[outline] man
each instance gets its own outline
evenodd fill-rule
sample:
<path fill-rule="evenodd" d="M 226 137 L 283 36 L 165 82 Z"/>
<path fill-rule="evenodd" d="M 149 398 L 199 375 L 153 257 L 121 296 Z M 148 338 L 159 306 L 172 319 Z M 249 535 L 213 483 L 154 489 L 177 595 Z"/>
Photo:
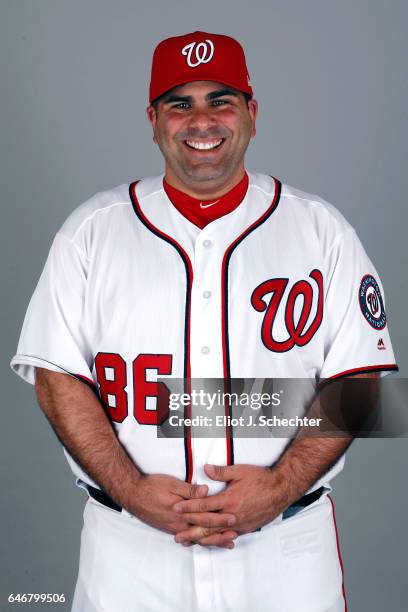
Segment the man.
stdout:
<path fill-rule="evenodd" d="M 165 174 L 100 193 L 74 211 L 57 234 L 25 319 L 16 357 L 12 361 L 13 370 L 35 386 L 39 402 L 61 441 L 78 483 L 90 493 L 84 515 L 79 573 L 73 606 L 74 612 L 143 610 L 337 612 L 345 609 L 341 564 L 338 553 L 329 482 L 341 469 L 350 437 L 315 438 L 298 436 L 291 440 L 238 438 L 228 423 L 222 437 L 198 438 L 187 424 L 182 438 L 157 436 L 157 427 L 169 418 L 168 389 L 157 378 L 185 378 L 187 391 L 191 379 L 270 377 L 319 380 L 350 375 L 367 376 L 397 368 L 387 330 L 380 282 L 355 233 L 338 211 L 320 199 L 283 185 L 278 179 L 245 171 L 244 155 L 255 130 L 258 107 L 250 85 L 244 54 L 238 42 L 227 36 L 196 32 L 160 42 L 154 53 L 147 115 L 165 161 Z M 185 415 L 194 416 L 190 403 Z"/>

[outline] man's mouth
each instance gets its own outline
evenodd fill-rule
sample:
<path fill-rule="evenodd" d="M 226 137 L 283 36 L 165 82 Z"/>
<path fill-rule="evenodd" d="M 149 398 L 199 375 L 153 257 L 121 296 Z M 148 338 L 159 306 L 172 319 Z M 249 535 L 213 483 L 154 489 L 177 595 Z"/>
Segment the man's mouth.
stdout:
<path fill-rule="evenodd" d="M 184 141 L 186 145 L 190 148 L 195 150 L 206 151 L 213 150 L 219 147 L 224 142 L 225 138 L 216 139 L 211 141 L 204 141 L 186 140 Z"/>

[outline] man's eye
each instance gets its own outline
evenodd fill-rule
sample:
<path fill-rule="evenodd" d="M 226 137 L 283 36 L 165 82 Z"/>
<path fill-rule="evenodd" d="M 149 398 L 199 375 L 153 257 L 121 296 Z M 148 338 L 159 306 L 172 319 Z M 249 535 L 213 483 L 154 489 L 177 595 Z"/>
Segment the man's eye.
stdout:
<path fill-rule="evenodd" d="M 227 104 L 228 102 L 227 100 L 215 99 L 217 100 L 213 100 L 213 105 L 215 106 L 219 106 Z"/>
<path fill-rule="evenodd" d="M 180 109 L 186 109 L 190 108 L 190 104 L 186 102 L 182 102 L 173 106 L 173 108 Z"/>

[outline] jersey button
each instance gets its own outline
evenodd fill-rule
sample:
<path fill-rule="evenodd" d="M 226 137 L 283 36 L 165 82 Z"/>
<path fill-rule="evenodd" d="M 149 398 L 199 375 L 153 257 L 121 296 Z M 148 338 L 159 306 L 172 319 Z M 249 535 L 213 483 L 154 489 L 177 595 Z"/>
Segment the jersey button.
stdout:
<path fill-rule="evenodd" d="M 207 239 L 203 241 L 203 245 L 206 249 L 207 248 L 211 247 L 213 243 L 212 242 L 212 241 Z"/>
<path fill-rule="evenodd" d="M 210 348 L 208 346 L 204 346 L 201 348 L 201 352 L 204 354 L 208 354 L 210 352 Z"/>
<path fill-rule="evenodd" d="M 203 295 L 203 298 L 207 299 L 211 297 L 212 293 L 212 292 L 207 290 L 205 291 L 204 291 L 202 295 Z"/>

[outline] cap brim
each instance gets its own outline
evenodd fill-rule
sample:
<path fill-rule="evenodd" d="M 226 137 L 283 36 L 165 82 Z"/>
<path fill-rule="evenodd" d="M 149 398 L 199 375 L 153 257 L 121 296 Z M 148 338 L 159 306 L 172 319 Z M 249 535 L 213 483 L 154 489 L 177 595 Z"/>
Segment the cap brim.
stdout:
<path fill-rule="evenodd" d="M 225 79 L 219 80 L 213 77 L 214 75 L 201 75 L 195 79 L 191 79 L 191 78 L 178 81 L 169 88 L 160 93 L 150 100 L 150 104 L 170 91 L 175 88 L 190 82 L 205 81 L 209 81 L 219 83 L 227 86 L 232 88 L 237 91 L 248 94 L 252 97 L 253 93 L 252 87 L 248 86 L 248 89 L 242 89 L 242 87 L 238 87 L 236 83 L 235 84 Z"/>

